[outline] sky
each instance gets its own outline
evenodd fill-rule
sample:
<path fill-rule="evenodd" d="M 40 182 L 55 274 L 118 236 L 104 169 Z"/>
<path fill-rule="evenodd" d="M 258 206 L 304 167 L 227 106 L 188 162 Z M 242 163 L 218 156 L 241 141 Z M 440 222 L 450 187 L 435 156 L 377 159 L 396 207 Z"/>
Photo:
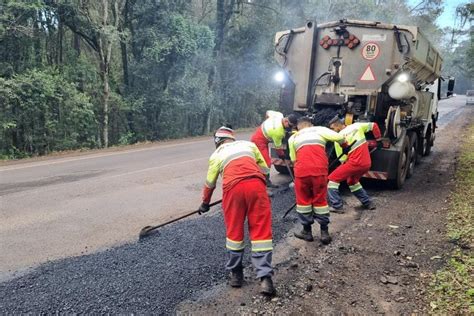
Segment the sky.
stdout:
<path fill-rule="evenodd" d="M 442 27 L 453 27 L 453 25 L 455 18 L 455 10 L 456 8 L 459 4 L 468 3 L 469 0 L 444 0 L 444 10 L 442 14 L 437 20 L 437 24 Z M 421 2 L 423 0 L 409 0 L 409 4 L 412 6 L 415 6 Z"/>

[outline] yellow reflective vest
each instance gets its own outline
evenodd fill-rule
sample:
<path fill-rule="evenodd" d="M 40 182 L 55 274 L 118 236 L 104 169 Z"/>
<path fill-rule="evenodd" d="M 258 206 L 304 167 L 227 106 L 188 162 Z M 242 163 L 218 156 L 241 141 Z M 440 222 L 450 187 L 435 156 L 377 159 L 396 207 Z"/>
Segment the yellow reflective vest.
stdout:
<path fill-rule="evenodd" d="M 223 185 L 225 188 L 227 184 L 232 183 L 236 180 L 254 175 L 268 174 L 270 170 L 259 150 L 254 143 L 247 141 L 233 141 L 235 142 L 224 143 L 216 149 L 209 159 L 209 166 L 206 179 L 206 186 L 209 188 L 214 188 L 220 173 L 224 173 L 223 178 Z M 238 168 L 229 172 L 225 172 L 225 168 L 233 161 L 245 157 L 251 158 L 251 162 L 246 161 Z"/>
<path fill-rule="evenodd" d="M 347 126 L 342 130 L 338 133 L 344 136 L 348 144 L 348 145 L 352 145 L 350 149 L 349 154 L 362 145 L 367 142 L 366 141 L 365 133 L 372 131 L 375 123 L 370 122 L 368 123 L 355 123 Z M 335 149 L 337 157 L 338 157 L 343 153 L 343 149 L 340 145 L 336 143 L 335 145 Z M 347 160 L 347 155 L 343 155 L 340 159 L 341 163 Z"/>
<path fill-rule="evenodd" d="M 291 136 L 288 141 L 290 158 L 292 162 L 296 162 L 296 152 L 302 147 L 306 145 L 319 145 L 325 147 L 328 141 L 334 142 L 338 145 L 344 143 L 344 136 L 332 130 L 325 127 L 319 126 L 315 126 L 302 129 Z"/>
<path fill-rule="evenodd" d="M 285 136 L 285 129 L 283 125 L 282 120 L 284 117 L 282 113 L 275 111 L 270 110 L 266 112 L 267 119 L 261 124 L 262 131 L 267 140 L 274 143 L 276 149 L 282 147 L 282 142 Z"/>

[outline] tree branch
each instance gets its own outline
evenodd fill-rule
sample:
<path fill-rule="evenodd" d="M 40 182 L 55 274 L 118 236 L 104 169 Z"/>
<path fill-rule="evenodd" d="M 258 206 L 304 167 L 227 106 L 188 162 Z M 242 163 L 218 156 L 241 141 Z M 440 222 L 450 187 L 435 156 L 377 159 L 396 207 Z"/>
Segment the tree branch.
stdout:
<path fill-rule="evenodd" d="M 280 12 L 276 9 L 269 6 L 259 4 L 252 2 L 244 2 L 243 5 L 248 5 L 258 7 L 269 10 L 273 11 L 276 14 L 280 14 Z"/>

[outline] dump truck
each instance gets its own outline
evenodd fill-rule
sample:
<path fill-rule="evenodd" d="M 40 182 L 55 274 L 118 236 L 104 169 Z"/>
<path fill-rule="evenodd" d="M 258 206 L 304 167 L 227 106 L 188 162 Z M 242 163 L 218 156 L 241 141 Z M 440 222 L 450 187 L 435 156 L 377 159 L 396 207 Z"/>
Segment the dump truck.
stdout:
<path fill-rule="evenodd" d="M 304 27 L 278 32 L 275 37 L 275 58 L 282 70 L 277 77 L 281 83 L 280 106 L 283 112 L 296 112 L 310 117 L 316 121 L 324 114 L 335 113 L 345 120 L 346 125 L 356 122 L 377 122 L 383 134 L 383 148 L 372 152 L 372 168 L 363 177 L 387 181 L 395 188 L 401 188 L 407 178 L 413 175 L 415 166 L 423 156 L 429 155 L 434 142 L 438 116 L 437 106 L 440 98 L 440 82 L 442 59 L 439 53 L 421 32 L 418 27 L 357 20 L 342 20 L 320 24 L 309 21 Z M 282 173 L 287 171 L 285 164 L 275 159 L 275 168 Z M 324 125 L 319 122 L 314 125 Z"/>

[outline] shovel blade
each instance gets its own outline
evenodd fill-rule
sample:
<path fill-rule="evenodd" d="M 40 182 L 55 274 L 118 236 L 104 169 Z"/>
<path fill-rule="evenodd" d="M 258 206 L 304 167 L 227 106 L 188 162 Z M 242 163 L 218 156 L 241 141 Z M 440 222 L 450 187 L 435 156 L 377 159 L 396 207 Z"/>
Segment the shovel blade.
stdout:
<path fill-rule="evenodd" d="M 142 239 L 149 236 L 152 232 L 157 233 L 157 231 L 153 231 L 157 228 L 154 226 L 146 226 L 142 228 L 139 234 L 139 240 L 143 240 Z"/>

